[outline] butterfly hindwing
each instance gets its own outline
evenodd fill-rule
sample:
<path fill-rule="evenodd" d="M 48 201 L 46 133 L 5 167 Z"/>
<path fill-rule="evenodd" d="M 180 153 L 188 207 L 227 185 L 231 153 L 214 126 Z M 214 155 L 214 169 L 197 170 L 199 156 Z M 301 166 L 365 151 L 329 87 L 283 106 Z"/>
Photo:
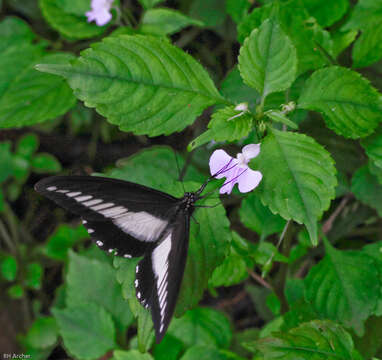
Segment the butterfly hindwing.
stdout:
<path fill-rule="evenodd" d="M 177 299 L 180 288 L 186 262 L 188 245 L 189 216 L 180 209 L 174 221 L 166 231 L 151 252 L 146 254 L 144 259 L 137 265 L 136 286 L 136 292 L 138 300 L 146 307 L 150 307 L 157 341 L 159 343 L 163 337 L 166 331 L 174 312 Z"/>
<path fill-rule="evenodd" d="M 42 194 L 66 209 L 81 216 L 86 221 L 105 222 L 104 227 L 109 227 L 110 222 L 128 236 L 144 242 L 155 242 L 167 227 L 172 216 L 176 204 L 179 200 L 165 193 L 136 184 L 120 180 L 101 177 L 77 176 L 58 176 L 44 179 L 36 184 L 35 189 Z"/>

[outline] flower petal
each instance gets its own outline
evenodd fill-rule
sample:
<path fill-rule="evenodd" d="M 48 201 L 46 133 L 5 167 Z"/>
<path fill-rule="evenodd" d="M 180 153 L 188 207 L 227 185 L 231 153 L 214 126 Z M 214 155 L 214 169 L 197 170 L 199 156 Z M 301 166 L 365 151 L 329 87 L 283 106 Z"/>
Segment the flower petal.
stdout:
<path fill-rule="evenodd" d="M 250 191 L 257 187 L 262 179 L 262 175 L 261 172 L 252 170 L 253 169 L 248 168 L 248 169 L 238 177 L 238 187 L 240 192 L 245 193 Z"/>
<path fill-rule="evenodd" d="M 239 181 L 240 175 L 243 171 L 244 170 L 236 166 L 235 167 L 224 173 L 224 176 L 227 178 L 225 182 L 221 187 L 219 191 L 221 195 L 225 193 L 230 194 L 235 184 Z"/>
<path fill-rule="evenodd" d="M 250 144 L 243 147 L 242 152 L 246 159 L 249 160 L 257 156 L 260 152 L 260 144 Z"/>
<path fill-rule="evenodd" d="M 210 158 L 209 163 L 210 171 L 211 175 L 219 174 L 215 176 L 218 179 L 225 177 L 227 175 L 225 171 L 224 170 L 224 166 L 225 168 L 226 166 L 227 170 L 233 166 L 234 166 L 234 161 L 237 162 L 237 161 L 227 154 L 224 150 L 219 149 L 214 151 Z"/>
<path fill-rule="evenodd" d="M 97 25 L 100 26 L 106 25 L 112 18 L 112 14 L 107 10 L 103 10 L 98 12 L 97 17 L 95 20 Z"/>

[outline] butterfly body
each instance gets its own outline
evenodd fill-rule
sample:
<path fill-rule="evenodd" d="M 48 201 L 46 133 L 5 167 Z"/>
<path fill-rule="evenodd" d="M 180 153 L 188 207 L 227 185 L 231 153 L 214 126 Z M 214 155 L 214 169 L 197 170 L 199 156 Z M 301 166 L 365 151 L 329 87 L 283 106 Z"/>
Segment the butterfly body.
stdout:
<path fill-rule="evenodd" d="M 111 178 L 84 176 L 54 176 L 39 181 L 35 186 L 36 191 L 47 197 L 66 209 L 80 216 L 92 239 L 99 248 L 109 253 L 126 258 L 137 257 L 143 257 L 136 267 L 136 277 L 135 281 L 136 295 L 141 304 L 151 311 L 157 342 L 161 341 L 173 315 L 184 272 L 187 256 L 189 237 L 190 218 L 195 208 L 195 202 L 201 198 L 200 194 L 204 190 L 205 184 L 196 192 L 186 192 L 182 198 L 177 198 L 163 192 L 141 185 Z"/>

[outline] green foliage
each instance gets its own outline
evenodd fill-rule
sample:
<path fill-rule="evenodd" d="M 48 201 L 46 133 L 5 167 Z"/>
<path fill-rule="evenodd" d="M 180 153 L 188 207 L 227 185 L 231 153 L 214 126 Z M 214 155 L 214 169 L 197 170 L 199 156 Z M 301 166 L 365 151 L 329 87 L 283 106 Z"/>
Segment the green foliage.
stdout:
<path fill-rule="evenodd" d="M 340 251 L 335 249 L 327 241 L 325 242 L 326 256 L 320 263 L 312 267 L 305 280 L 306 292 L 306 299 L 313 304 L 314 308 L 321 317 L 338 321 L 346 327 L 351 328 L 359 335 L 362 335 L 364 331 L 364 321 L 370 316 L 374 314 L 378 303 L 381 292 L 381 267 L 382 263 L 377 261 L 370 256 L 360 251 Z"/>
<path fill-rule="evenodd" d="M 257 167 L 263 174 L 263 180 L 260 185 L 259 192 L 262 202 L 270 208 L 272 212 L 277 213 L 287 220 L 291 219 L 306 225 L 313 245 L 317 245 L 317 220 L 328 207 L 335 194 L 334 190 L 337 183 L 333 161 L 328 152 L 311 138 L 301 134 L 274 130 L 264 139 L 260 156 L 255 160 Z M 277 167 L 278 171 L 274 172 Z"/>
<path fill-rule="evenodd" d="M 381 101 L 380 96 L 376 90 L 371 86 L 367 80 L 357 73 L 348 69 L 340 67 L 331 67 L 314 72 L 306 83 L 298 101 L 298 106 L 305 109 L 318 111 L 324 114 L 324 118 L 326 125 L 340 135 L 354 139 L 367 136 L 376 128 L 380 120 Z"/>
<path fill-rule="evenodd" d="M 66 0 L 39 0 L 39 5 L 45 19 L 50 25 L 54 29 L 68 39 L 83 39 L 95 37 L 100 35 L 105 31 L 105 27 L 100 27 L 93 23 L 88 23 L 85 14 L 78 14 L 78 11 L 73 10 L 72 1 Z M 83 1 L 79 2 L 83 4 Z M 90 11 L 90 5 L 88 9 Z"/>
<path fill-rule="evenodd" d="M 166 2 L 160 0 L 112 1 L 112 21 L 101 27 L 87 20 L 85 13 L 91 9 L 91 0 L 0 0 L 3 12 L 0 24 L 0 151 L 0 282 L 4 324 L 16 318 L 0 335 L 0 344 L 19 344 L 20 350 L 38 360 L 53 358 L 134 360 L 353 359 L 382 358 L 382 244 L 381 240 L 382 204 L 381 76 L 382 2 L 373 0 L 258 0 L 202 0 Z M 59 209 L 32 190 L 35 183 L 47 174 L 89 174 L 93 173 L 139 183 L 181 198 L 185 191 L 194 191 L 209 179 L 191 219 L 186 267 L 175 312 L 166 336 L 156 345 L 151 312 L 140 305 L 135 295 L 135 269 L 139 259 L 114 258 L 96 248 L 76 215 Z M 210 179 L 209 158 L 214 149 L 222 149 L 241 162 L 243 169 L 247 160 L 235 155 L 247 144 L 260 144 L 261 153 L 247 164 L 263 176 L 258 188 L 242 195 L 236 186 L 231 194 L 218 196 L 223 180 Z"/>
<path fill-rule="evenodd" d="M 145 36 L 122 36 L 105 38 L 103 42 L 94 44 L 91 49 L 84 51 L 81 57 L 71 65 L 40 64 L 37 70 L 63 76 L 67 79 L 70 85 L 75 91 L 75 95 L 89 107 L 95 107 L 100 114 L 107 117 L 110 122 L 119 126 L 121 130 L 152 136 L 163 134 L 169 134 L 181 130 L 192 122 L 206 107 L 218 103 L 223 103 L 224 99 L 220 96 L 208 75 L 198 63 L 190 56 L 162 40 Z M 149 51 L 151 47 L 155 52 Z"/>
<path fill-rule="evenodd" d="M 235 106 L 230 106 L 219 110 L 213 114 L 210 122 L 208 125 L 208 130 L 200 135 L 188 145 L 188 150 L 190 151 L 210 141 L 227 141 L 232 142 L 247 136 L 252 128 L 253 120 L 252 115 L 248 112 L 243 112 L 240 110 L 235 110 Z"/>
<path fill-rule="evenodd" d="M 142 20 L 142 24 L 140 28 L 141 32 L 146 33 L 151 35 L 155 34 L 160 35 L 170 35 L 175 33 L 188 26 L 203 26 L 203 22 L 196 20 L 184 15 L 177 11 L 171 9 L 161 8 L 156 9 L 150 9 L 145 12 Z"/>
<path fill-rule="evenodd" d="M 304 360 L 313 359 L 321 360 L 338 359 L 362 360 L 360 356 L 354 348 L 354 345 L 350 335 L 342 328 L 337 324 L 327 321 L 320 321 L 316 320 L 302 325 L 285 333 L 276 333 L 273 337 L 262 339 L 252 343 L 248 343 L 247 347 L 254 351 L 259 351 L 265 360 L 272 359 L 300 359 Z"/>
<path fill-rule="evenodd" d="M 240 72 L 246 84 L 256 89 L 261 95 L 263 99 L 272 92 L 276 92 L 284 90 L 290 87 L 296 76 L 297 64 L 296 50 L 290 40 L 284 33 L 276 22 L 267 20 L 261 24 L 259 30 L 255 29 L 245 41 L 240 51 L 240 54 L 238 59 Z"/>
<path fill-rule="evenodd" d="M 110 314 L 101 307 L 92 302 L 88 304 L 78 305 L 70 308 L 62 309 L 56 308 L 52 311 L 58 325 L 60 334 L 68 351 L 79 359 L 92 359 L 103 356 L 109 350 L 113 349 L 115 345 L 115 328 Z"/>

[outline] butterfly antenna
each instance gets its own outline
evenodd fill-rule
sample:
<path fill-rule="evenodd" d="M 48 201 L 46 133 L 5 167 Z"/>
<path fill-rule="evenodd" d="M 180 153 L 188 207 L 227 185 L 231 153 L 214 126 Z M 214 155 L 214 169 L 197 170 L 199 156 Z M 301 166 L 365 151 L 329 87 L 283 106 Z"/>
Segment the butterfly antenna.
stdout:
<path fill-rule="evenodd" d="M 183 191 L 186 192 L 185 189 L 183 181 L 185 170 L 184 172 L 180 170 L 180 168 L 177 155 L 175 150 L 173 148 L 176 163 L 178 172 L 178 181 L 180 181 L 182 185 Z"/>

